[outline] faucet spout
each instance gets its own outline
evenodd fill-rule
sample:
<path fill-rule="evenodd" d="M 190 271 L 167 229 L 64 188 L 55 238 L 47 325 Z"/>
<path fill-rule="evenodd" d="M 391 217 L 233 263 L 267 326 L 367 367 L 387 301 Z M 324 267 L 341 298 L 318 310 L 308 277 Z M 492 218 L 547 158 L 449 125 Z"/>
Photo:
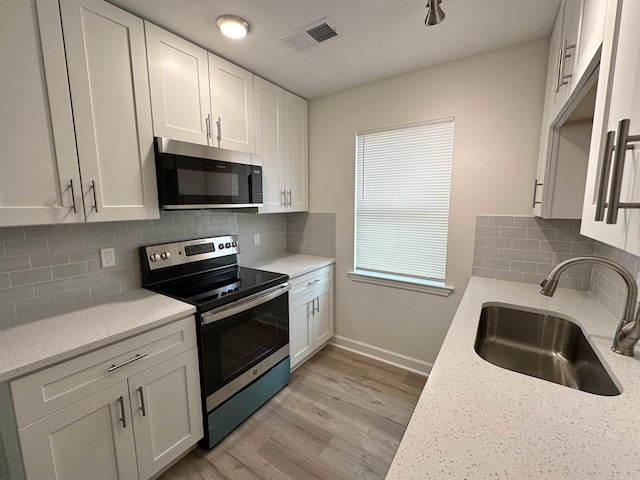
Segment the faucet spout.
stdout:
<path fill-rule="evenodd" d="M 616 353 L 628 356 L 634 356 L 634 348 L 640 338 L 640 308 L 636 315 L 635 308 L 638 295 L 638 286 L 633 276 L 626 268 L 619 264 L 605 258 L 592 256 L 594 257 L 578 257 L 567 260 L 558 264 L 542 283 L 540 293 L 547 296 L 553 296 L 558 285 L 558 280 L 561 274 L 567 269 L 578 264 L 587 263 L 591 263 L 603 265 L 617 272 L 623 279 L 627 287 L 627 295 L 624 312 L 615 333 L 612 349 Z"/>

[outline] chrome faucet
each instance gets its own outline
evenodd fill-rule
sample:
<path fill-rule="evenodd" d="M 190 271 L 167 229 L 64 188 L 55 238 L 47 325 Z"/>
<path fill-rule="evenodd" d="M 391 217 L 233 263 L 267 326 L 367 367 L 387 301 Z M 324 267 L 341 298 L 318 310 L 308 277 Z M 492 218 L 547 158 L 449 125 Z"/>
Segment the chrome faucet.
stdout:
<path fill-rule="evenodd" d="M 540 293 L 546 296 L 553 296 L 558 285 L 558 280 L 562 272 L 574 265 L 584 263 L 591 263 L 600 264 L 609 267 L 620 275 L 623 279 L 627 287 L 627 295 L 625 307 L 623 315 L 616 330 L 612 347 L 613 351 L 619 354 L 629 356 L 634 356 L 634 348 L 640 338 L 640 308 L 636 316 L 635 309 L 638 293 L 638 286 L 632 274 L 624 267 L 615 262 L 604 258 L 592 256 L 593 257 L 578 257 L 567 260 L 558 264 L 542 283 Z"/>

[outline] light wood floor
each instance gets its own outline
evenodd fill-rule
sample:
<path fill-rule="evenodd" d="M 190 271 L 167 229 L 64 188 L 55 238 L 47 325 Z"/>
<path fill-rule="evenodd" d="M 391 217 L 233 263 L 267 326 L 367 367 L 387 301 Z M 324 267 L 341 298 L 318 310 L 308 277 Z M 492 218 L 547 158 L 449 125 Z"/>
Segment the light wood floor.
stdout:
<path fill-rule="evenodd" d="M 159 478 L 163 480 L 266 479 L 273 480 L 342 479 L 384 479 L 425 382 L 425 377 L 328 345 L 293 373 L 290 384 L 210 451 L 196 448 Z"/>

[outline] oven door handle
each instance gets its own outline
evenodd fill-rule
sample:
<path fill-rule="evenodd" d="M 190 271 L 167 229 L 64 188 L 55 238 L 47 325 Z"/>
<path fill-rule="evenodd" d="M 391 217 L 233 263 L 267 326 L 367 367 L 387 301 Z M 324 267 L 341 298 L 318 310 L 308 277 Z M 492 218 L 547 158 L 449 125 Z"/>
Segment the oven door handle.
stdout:
<path fill-rule="evenodd" d="M 207 325 L 223 319 L 243 312 L 272 300 L 284 294 L 290 290 L 291 286 L 288 282 L 286 282 L 277 286 L 229 304 L 218 308 L 206 313 L 201 316 L 201 325 Z"/>

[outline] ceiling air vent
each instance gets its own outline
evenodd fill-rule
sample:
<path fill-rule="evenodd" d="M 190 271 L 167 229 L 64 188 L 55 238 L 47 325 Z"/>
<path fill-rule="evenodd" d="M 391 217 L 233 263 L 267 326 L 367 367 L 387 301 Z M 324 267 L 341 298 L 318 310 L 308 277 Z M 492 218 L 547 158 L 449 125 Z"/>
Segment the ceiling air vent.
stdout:
<path fill-rule="evenodd" d="M 299 52 L 306 50 L 320 43 L 340 35 L 341 33 L 336 26 L 330 19 L 326 17 L 322 19 L 284 36 L 279 39 Z"/>

